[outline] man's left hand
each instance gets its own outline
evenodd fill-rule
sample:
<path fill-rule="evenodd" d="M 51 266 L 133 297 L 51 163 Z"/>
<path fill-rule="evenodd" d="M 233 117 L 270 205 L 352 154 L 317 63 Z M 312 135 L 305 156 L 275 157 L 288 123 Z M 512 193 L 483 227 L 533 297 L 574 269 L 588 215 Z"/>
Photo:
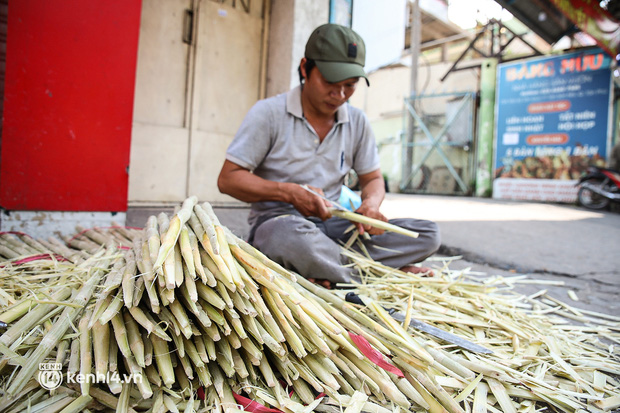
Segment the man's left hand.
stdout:
<path fill-rule="evenodd" d="M 385 222 L 389 221 L 378 209 L 364 203 L 354 212 L 362 215 Z M 366 224 L 356 223 L 355 224 L 360 234 L 367 233 L 371 235 L 379 235 L 384 233 L 383 229 L 376 228 Z"/>

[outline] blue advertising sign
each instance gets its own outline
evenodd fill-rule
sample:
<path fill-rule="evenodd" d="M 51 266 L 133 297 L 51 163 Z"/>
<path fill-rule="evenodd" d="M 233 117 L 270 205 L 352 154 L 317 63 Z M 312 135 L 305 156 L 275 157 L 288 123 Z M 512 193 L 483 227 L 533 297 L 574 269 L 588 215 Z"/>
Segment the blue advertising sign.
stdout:
<path fill-rule="evenodd" d="M 576 198 L 575 182 L 590 164 L 604 165 L 611 140 L 611 58 L 599 48 L 567 54 L 523 60 L 498 65 L 496 107 L 496 136 L 494 160 L 495 178 L 493 182 L 493 197 L 503 199 L 522 199 L 563 202 L 574 202 Z"/>

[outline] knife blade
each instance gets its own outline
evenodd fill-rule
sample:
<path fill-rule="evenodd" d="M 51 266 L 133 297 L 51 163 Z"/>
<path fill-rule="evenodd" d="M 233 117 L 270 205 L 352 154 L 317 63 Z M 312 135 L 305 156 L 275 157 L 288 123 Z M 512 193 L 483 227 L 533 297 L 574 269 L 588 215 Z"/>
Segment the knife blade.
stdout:
<path fill-rule="evenodd" d="M 313 190 L 306 185 L 304 184 L 300 185 L 303 189 L 315 195 L 331 204 L 333 207 L 339 210 L 346 211 L 347 209 L 343 206 L 338 203 L 338 202 L 330 200 L 323 195 Z"/>
<path fill-rule="evenodd" d="M 487 354 L 492 354 L 494 351 L 456 335 L 418 320 L 412 318 L 409 323 L 409 326 L 438 338 L 451 344 L 454 344 L 462 348 L 476 353 Z M 361 305 L 366 306 L 362 299 L 355 292 L 348 292 L 345 296 L 345 300 L 348 302 Z M 386 309 L 394 319 L 400 322 L 404 321 L 406 317 L 404 313 L 391 309 Z"/>
<path fill-rule="evenodd" d="M 441 329 L 415 319 L 411 319 L 408 325 L 420 331 L 427 333 L 447 342 L 476 353 L 491 354 L 494 352 L 487 348 Z M 391 315 L 396 321 L 403 322 L 405 319 L 405 314 L 401 312 L 392 312 Z"/>

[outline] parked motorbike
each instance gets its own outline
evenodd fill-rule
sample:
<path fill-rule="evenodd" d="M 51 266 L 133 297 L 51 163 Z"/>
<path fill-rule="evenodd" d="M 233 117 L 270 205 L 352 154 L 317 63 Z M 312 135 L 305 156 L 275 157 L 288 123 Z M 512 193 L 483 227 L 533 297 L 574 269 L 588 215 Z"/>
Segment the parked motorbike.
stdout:
<path fill-rule="evenodd" d="M 587 173 L 580 178 L 576 186 L 579 186 L 578 195 L 578 202 L 583 206 L 590 209 L 601 210 L 607 208 L 610 202 L 620 202 L 620 172 L 609 169 L 592 166 L 587 168 Z"/>

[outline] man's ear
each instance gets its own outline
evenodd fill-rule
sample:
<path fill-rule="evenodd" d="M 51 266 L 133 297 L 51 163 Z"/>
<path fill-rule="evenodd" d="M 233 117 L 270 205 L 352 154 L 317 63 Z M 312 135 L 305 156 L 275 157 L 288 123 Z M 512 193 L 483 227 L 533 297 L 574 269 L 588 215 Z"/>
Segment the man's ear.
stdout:
<path fill-rule="evenodd" d="M 303 57 L 300 62 L 300 73 L 302 77 L 304 80 L 307 79 L 307 75 L 305 67 L 307 59 L 304 57 Z"/>

